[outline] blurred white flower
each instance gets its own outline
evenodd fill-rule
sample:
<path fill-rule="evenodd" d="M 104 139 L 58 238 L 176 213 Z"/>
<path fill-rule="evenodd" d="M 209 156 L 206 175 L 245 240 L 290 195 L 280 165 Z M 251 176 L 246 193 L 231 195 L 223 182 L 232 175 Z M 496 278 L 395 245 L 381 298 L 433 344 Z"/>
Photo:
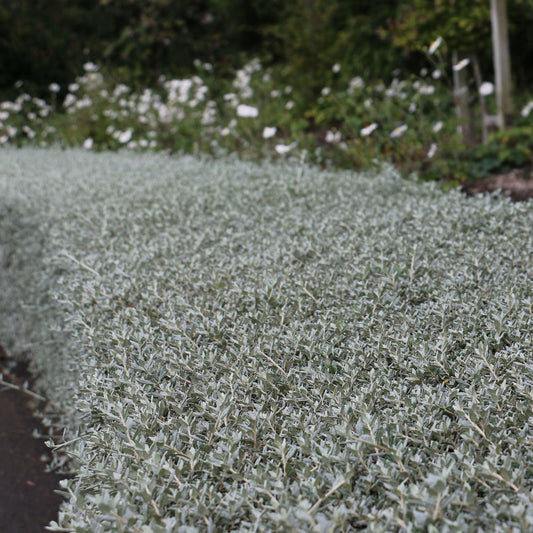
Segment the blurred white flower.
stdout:
<path fill-rule="evenodd" d="M 230 134 L 230 130 L 227 126 L 220 131 L 220 135 L 223 136 L 228 136 Z"/>
<path fill-rule="evenodd" d="M 287 95 L 291 94 L 293 90 L 293 87 L 289 85 L 284 88 L 284 93 Z"/>
<path fill-rule="evenodd" d="M 406 124 L 403 124 L 395 128 L 390 134 L 390 138 L 397 138 L 404 134 L 408 127 Z"/>
<path fill-rule="evenodd" d="M 37 117 L 37 115 L 33 112 L 28 112 L 27 115 L 28 120 L 32 121 L 36 119 Z"/>
<path fill-rule="evenodd" d="M 276 98 L 280 96 L 280 94 L 281 94 L 279 90 L 273 89 L 270 93 L 270 95 L 272 98 Z"/>
<path fill-rule="evenodd" d="M 291 110 L 294 106 L 294 102 L 291 100 L 286 103 L 285 108 L 287 110 Z"/>
<path fill-rule="evenodd" d="M 59 93 L 61 88 L 60 89 L 60 85 L 56 83 L 51 83 L 48 87 L 51 92 L 54 93 Z"/>
<path fill-rule="evenodd" d="M 259 113 L 258 109 L 252 106 L 251 106 L 244 104 L 240 104 L 237 108 L 237 116 L 241 117 L 250 118 L 254 118 L 258 117 Z"/>
<path fill-rule="evenodd" d="M 132 133 L 133 133 L 131 129 L 127 129 L 126 131 L 120 132 L 119 133 L 117 138 L 120 143 L 124 144 L 128 143 L 131 139 L 132 137 Z"/>
<path fill-rule="evenodd" d="M 115 127 L 112 125 L 108 125 L 105 130 L 108 135 L 112 135 L 115 131 Z"/>
<path fill-rule="evenodd" d="M 340 142 L 342 135 L 340 131 L 333 132 L 332 130 L 328 130 L 325 137 L 325 141 L 328 143 L 336 144 Z"/>
<path fill-rule="evenodd" d="M 99 68 L 95 63 L 91 62 L 86 62 L 83 66 L 84 70 L 89 73 L 93 73 L 98 71 L 100 69 Z"/>
<path fill-rule="evenodd" d="M 458 62 L 457 64 L 452 67 L 455 72 L 461 71 L 463 69 L 467 66 L 469 65 L 470 61 L 468 58 L 465 58 Z"/>
<path fill-rule="evenodd" d="M 440 36 L 431 43 L 428 51 L 430 55 L 434 54 L 440 46 L 444 40 Z"/>
<path fill-rule="evenodd" d="M 435 92 L 435 87 L 432 85 L 421 85 L 418 90 L 419 94 L 424 95 L 433 95 Z"/>
<path fill-rule="evenodd" d="M 74 92 L 76 92 L 79 88 L 80 87 L 78 83 L 70 83 L 68 86 L 68 90 L 73 93 Z"/>
<path fill-rule="evenodd" d="M 9 126 L 6 128 L 6 132 L 10 138 L 12 138 L 16 136 L 18 132 L 17 128 L 13 126 Z"/>
<path fill-rule="evenodd" d="M 285 154 L 294 148 L 295 144 L 296 143 L 291 143 L 290 145 L 278 144 L 275 146 L 275 150 L 278 154 L 282 155 Z"/>
<path fill-rule="evenodd" d="M 333 73 L 339 73 L 341 69 L 341 65 L 338 63 L 337 63 L 333 65 L 332 68 Z"/>
<path fill-rule="evenodd" d="M 77 97 L 73 94 L 69 93 L 68 92 L 63 102 L 63 106 L 66 108 L 70 107 L 71 106 L 77 101 Z"/>
<path fill-rule="evenodd" d="M 432 158 L 433 158 L 437 150 L 437 145 L 436 143 L 432 143 L 427 153 L 427 157 L 431 159 Z"/>
<path fill-rule="evenodd" d="M 483 96 L 487 96 L 493 93 L 494 91 L 494 84 L 490 82 L 484 82 L 480 85 L 479 89 L 479 93 Z"/>
<path fill-rule="evenodd" d="M 34 139 L 36 135 L 35 131 L 33 129 L 26 125 L 23 125 L 22 128 L 23 131 L 29 139 Z"/>
<path fill-rule="evenodd" d="M 277 128 L 275 127 L 265 127 L 263 130 L 263 138 L 266 139 L 273 137 L 276 133 L 277 132 Z"/>
<path fill-rule="evenodd" d="M 322 96 L 328 96 L 331 92 L 331 88 L 329 87 L 324 87 L 321 91 Z"/>
<path fill-rule="evenodd" d="M 93 148 L 94 142 L 93 138 L 90 137 L 86 139 L 85 140 L 83 143 L 83 148 L 90 150 Z"/>
<path fill-rule="evenodd" d="M 533 109 L 533 101 L 531 101 L 523 107 L 521 111 L 521 116 L 524 117 L 528 117 L 531 112 Z"/>
<path fill-rule="evenodd" d="M 372 107 L 373 102 L 372 99 L 365 99 L 364 104 L 363 102 L 364 107 L 368 108 Z"/>
<path fill-rule="evenodd" d="M 7 120 L 9 118 L 10 114 L 8 111 L 0 111 L 0 120 Z"/>
<path fill-rule="evenodd" d="M 370 135 L 377 129 L 378 125 L 377 123 L 372 123 L 359 131 L 362 136 L 368 136 Z"/>
<path fill-rule="evenodd" d="M 22 80 L 18 80 L 14 83 L 14 87 L 18 89 L 22 87 L 24 83 Z"/>
<path fill-rule="evenodd" d="M 441 121 L 439 121 L 435 123 L 432 129 L 434 133 L 438 133 L 442 128 L 443 126 L 443 122 Z"/>
<path fill-rule="evenodd" d="M 143 148 L 147 148 L 149 145 L 149 141 L 146 139 L 140 139 L 139 142 L 139 146 Z"/>
<path fill-rule="evenodd" d="M 7 134 L 3 134 L 5 135 L 0 136 L 0 144 L 4 144 L 9 141 L 9 136 Z"/>
<path fill-rule="evenodd" d="M 416 111 L 417 107 L 417 106 L 416 102 L 410 102 L 409 106 L 408 107 L 408 112 L 410 113 L 414 113 Z"/>
<path fill-rule="evenodd" d="M 433 79 L 437 80 L 441 78 L 442 77 L 442 73 L 440 69 L 435 69 L 432 73 L 432 75 Z"/>
<path fill-rule="evenodd" d="M 364 88 L 365 83 L 364 82 L 363 78 L 359 76 L 356 76 L 350 80 L 350 88 L 354 88 L 360 89 Z"/>
<path fill-rule="evenodd" d="M 425 77 L 428 73 L 428 69 L 426 68 L 422 68 L 420 71 L 420 75 L 421 77 Z"/>

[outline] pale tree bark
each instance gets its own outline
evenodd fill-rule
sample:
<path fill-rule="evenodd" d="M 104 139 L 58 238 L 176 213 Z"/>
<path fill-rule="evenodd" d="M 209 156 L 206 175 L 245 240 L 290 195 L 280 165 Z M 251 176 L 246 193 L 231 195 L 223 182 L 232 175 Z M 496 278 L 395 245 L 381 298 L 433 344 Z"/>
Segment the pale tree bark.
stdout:
<path fill-rule="evenodd" d="M 511 87 L 511 72 L 506 5 L 506 0 L 491 0 L 491 13 L 492 37 L 495 77 L 496 95 L 498 114 L 498 125 L 502 130 L 510 121 L 512 110 Z"/>

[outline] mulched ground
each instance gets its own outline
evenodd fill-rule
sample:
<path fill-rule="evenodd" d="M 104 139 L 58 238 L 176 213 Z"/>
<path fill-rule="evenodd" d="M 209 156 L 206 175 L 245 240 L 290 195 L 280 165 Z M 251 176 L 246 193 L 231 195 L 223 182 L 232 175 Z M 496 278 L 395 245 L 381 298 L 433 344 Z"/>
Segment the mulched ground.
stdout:
<path fill-rule="evenodd" d="M 44 443 L 44 439 L 35 438 L 32 433 L 36 430 L 45 435 L 44 429 L 32 413 L 43 406 L 44 402 L 33 397 L 26 392 L 21 392 L 8 387 L 0 382 L 0 533 L 43 533 L 51 520 L 56 520 L 62 497 L 54 492 L 59 489 L 58 482 L 66 476 L 45 472 L 46 463 L 51 459 L 49 450 Z M 28 380 L 31 385 L 31 377 L 24 365 L 16 365 L 6 357 L 4 350 L 0 346 L 0 369 L 5 381 L 13 385 L 21 385 Z"/>
<path fill-rule="evenodd" d="M 63 498 L 53 491 L 59 489 L 58 483 L 64 476 L 45 472 L 45 463 L 50 460 L 50 454 L 43 441 L 32 436 L 35 429 L 44 432 L 38 421 L 32 414 L 43 405 L 26 393 L 8 389 L 0 383 L 0 533 L 42 533 L 50 521 L 56 519 L 59 506 Z M 464 185 L 462 189 L 465 194 L 492 193 L 499 189 L 502 195 L 510 196 L 513 201 L 525 201 L 533 198 L 533 168 L 529 167 L 522 169 L 516 169 L 508 173 L 494 176 Z M 0 369 L 6 381 L 19 385 L 25 381 L 31 382 L 31 377 L 24 366 L 13 366 L 0 345 Z"/>
<path fill-rule="evenodd" d="M 526 201 L 533 198 L 533 164 L 523 168 L 514 169 L 509 172 L 502 174 L 494 175 L 481 180 L 471 182 L 464 185 L 462 189 L 466 194 L 471 195 L 482 193 L 491 193 L 500 189 L 502 195 L 508 196 L 514 201 Z"/>

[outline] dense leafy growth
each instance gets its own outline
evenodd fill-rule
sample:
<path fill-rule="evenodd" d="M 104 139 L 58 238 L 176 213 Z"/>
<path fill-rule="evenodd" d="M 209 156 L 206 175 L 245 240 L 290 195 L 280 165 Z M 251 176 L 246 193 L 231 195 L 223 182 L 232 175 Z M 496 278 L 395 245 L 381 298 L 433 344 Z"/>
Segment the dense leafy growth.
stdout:
<path fill-rule="evenodd" d="M 435 187 L 400 179 L 392 168 L 384 167 L 375 176 L 325 171 L 292 163 L 274 165 L 144 154 L 4 148 L 0 153 L 0 334 L 15 352 L 30 352 L 43 389 L 55 402 L 77 475 L 63 484 L 67 497 L 58 526 L 79 532 L 318 531 L 528 531 L 533 523 L 531 452 L 533 317 L 531 283 L 533 203 L 516 204 L 487 197 L 467 199 L 458 192 L 443 194 Z"/>

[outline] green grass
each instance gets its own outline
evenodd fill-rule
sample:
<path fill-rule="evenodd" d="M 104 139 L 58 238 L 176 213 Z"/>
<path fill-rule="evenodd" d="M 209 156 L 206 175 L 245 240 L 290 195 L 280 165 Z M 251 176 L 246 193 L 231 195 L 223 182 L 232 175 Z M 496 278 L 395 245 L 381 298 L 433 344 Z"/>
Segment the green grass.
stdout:
<path fill-rule="evenodd" d="M 403 180 L 391 167 L 383 167 L 376 175 L 322 171 L 294 163 L 276 164 L 145 154 L 3 148 L 0 155 L 0 338 L 15 355 L 30 354 L 42 389 L 54 402 L 73 463 L 76 477 L 63 483 L 66 498 L 58 526 L 75 532 L 312 531 L 529 531 L 533 523 L 532 426 L 533 342 L 532 305 L 533 202 L 516 204 L 488 197 L 468 199 L 455 190 L 444 195 L 436 185 Z"/>

